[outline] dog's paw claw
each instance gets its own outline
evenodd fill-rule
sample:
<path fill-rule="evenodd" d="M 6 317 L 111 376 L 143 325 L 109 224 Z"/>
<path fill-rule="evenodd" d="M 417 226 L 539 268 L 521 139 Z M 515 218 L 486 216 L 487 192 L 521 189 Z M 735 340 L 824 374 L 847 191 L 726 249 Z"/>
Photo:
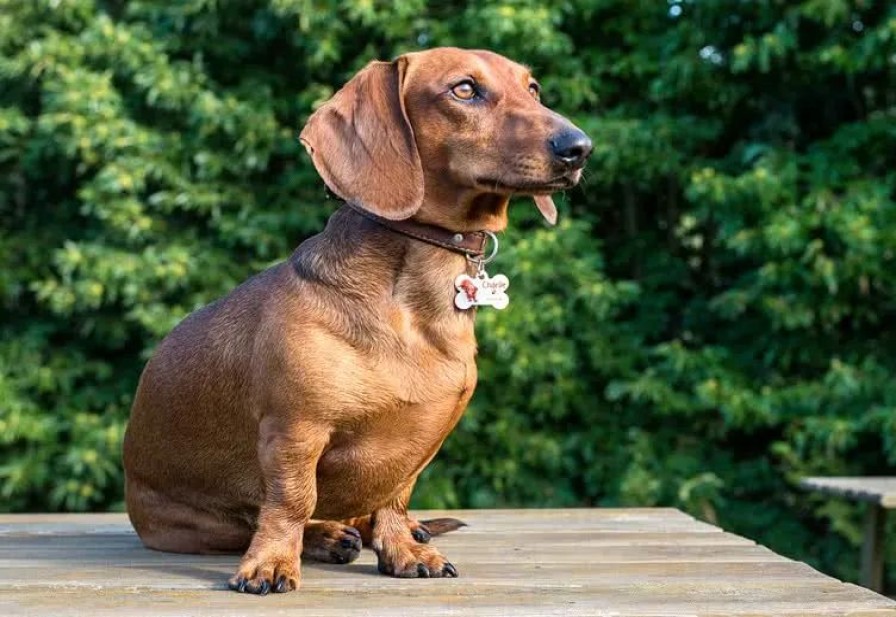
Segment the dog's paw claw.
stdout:
<path fill-rule="evenodd" d="M 378 559 L 377 568 L 379 573 L 391 576 L 393 572 L 392 568 L 388 565 L 381 559 Z"/>
<path fill-rule="evenodd" d="M 413 537 L 417 542 L 422 544 L 426 544 L 430 542 L 432 538 L 432 536 L 428 529 L 422 524 L 411 532 Z"/>
<path fill-rule="evenodd" d="M 288 582 L 287 577 L 282 574 L 277 580 L 273 588 L 273 593 L 284 593 L 290 590 Z"/>
<path fill-rule="evenodd" d="M 378 561 L 377 566 L 380 573 L 399 578 L 439 578 L 447 576 L 452 577 L 457 576 L 457 572 L 453 565 L 447 562 L 436 548 L 408 541 L 399 545 L 401 548 L 394 546 L 383 549 L 377 550 Z"/>
<path fill-rule="evenodd" d="M 250 559 L 242 563 L 237 573 L 229 579 L 228 584 L 229 589 L 242 593 L 261 595 L 266 595 L 272 592 L 283 593 L 297 589 L 299 585 L 300 575 L 298 562 L 287 559 Z"/>
<path fill-rule="evenodd" d="M 326 562 L 337 564 L 344 564 L 349 563 L 350 557 L 344 553 L 336 552 L 334 551 L 330 553 L 330 558 Z"/>
<path fill-rule="evenodd" d="M 228 588 L 241 593 L 245 591 L 246 587 L 248 581 L 242 577 L 235 576 L 231 578 L 228 582 Z"/>

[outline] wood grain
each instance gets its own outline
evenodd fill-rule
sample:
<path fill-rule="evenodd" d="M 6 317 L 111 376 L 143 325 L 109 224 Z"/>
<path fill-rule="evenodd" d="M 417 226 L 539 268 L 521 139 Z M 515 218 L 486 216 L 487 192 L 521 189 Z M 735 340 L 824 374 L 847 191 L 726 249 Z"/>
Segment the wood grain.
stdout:
<path fill-rule="evenodd" d="M 373 554 L 366 550 L 357 562 L 345 566 L 305 563 L 303 589 L 297 593 L 258 598 L 226 591 L 224 583 L 237 564 L 238 556 L 197 556 L 164 554 L 143 549 L 123 515 L 0 515 L 0 615 L 14 617 L 29 615 L 72 617 L 157 615 L 162 616 L 322 616 L 471 615 L 488 617 L 500 615 L 677 616 L 805 616 L 896 617 L 896 603 L 863 588 L 834 580 L 799 562 L 790 561 L 765 548 L 672 509 L 583 509 L 579 510 L 516 510 L 419 513 L 422 518 L 449 514 L 466 520 L 471 526 L 435 541 L 461 572 L 459 579 L 401 580 L 378 575 Z"/>
<path fill-rule="evenodd" d="M 896 477 L 889 476 L 869 477 L 811 477 L 805 478 L 799 483 L 805 488 L 848 499 L 873 503 L 889 509 L 896 508 Z"/>

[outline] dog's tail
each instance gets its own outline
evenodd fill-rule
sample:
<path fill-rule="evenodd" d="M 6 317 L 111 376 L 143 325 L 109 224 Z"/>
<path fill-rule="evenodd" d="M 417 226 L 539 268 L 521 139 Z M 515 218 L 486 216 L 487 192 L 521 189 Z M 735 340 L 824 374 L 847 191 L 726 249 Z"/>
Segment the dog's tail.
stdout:
<path fill-rule="evenodd" d="M 437 519 L 421 520 L 420 522 L 428 531 L 431 536 L 436 536 L 451 532 L 463 527 L 469 526 L 464 522 L 454 518 L 435 518 Z"/>
<path fill-rule="evenodd" d="M 437 519 L 420 520 L 416 528 L 412 528 L 411 532 L 414 539 L 421 543 L 428 543 L 432 537 L 444 534 L 468 525 L 462 521 L 452 518 L 435 518 Z"/>

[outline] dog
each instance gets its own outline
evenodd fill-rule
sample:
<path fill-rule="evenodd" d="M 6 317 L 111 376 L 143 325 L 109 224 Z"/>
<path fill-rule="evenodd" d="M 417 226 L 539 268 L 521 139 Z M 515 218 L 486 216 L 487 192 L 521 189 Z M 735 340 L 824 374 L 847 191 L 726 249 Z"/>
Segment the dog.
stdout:
<path fill-rule="evenodd" d="M 140 377 L 123 446 L 127 511 L 136 531 L 148 548 L 179 553 L 245 552 L 229 588 L 255 594 L 292 591 L 300 585 L 300 556 L 338 563 L 352 561 L 365 543 L 375 550 L 381 572 L 398 577 L 455 577 L 458 571 L 427 539 L 461 525 L 452 518 L 420 523 L 406 511 L 415 482 L 462 416 L 477 383 L 474 311 L 455 308 L 453 282 L 460 273 L 474 274 L 490 233 L 506 228 L 509 197 L 528 194 L 551 225 L 558 215 L 550 194 L 576 185 L 592 148 L 591 140 L 571 122 L 540 104 L 540 87 L 527 68 L 489 51 L 440 48 L 403 55 L 391 62 L 371 62 L 309 118 L 299 137 L 327 188 L 343 202 L 321 233 L 304 241 L 287 260 L 251 278 L 223 298 L 187 316 L 158 346 Z"/>

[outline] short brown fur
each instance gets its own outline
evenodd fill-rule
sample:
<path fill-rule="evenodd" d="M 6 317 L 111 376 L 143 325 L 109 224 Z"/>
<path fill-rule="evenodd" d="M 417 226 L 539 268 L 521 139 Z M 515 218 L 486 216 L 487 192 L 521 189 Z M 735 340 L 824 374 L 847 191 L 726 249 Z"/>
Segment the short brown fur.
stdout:
<path fill-rule="evenodd" d="M 455 576 L 457 570 L 427 541 L 427 528 L 406 514 L 414 482 L 461 417 L 476 386 L 474 312 L 455 309 L 453 279 L 472 267 L 463 256 L 395 232 L 344 206 L 333 214 L 324 231 L 301 244 L 289 259 L 246 281 L 224 298 L 188 316 L 160 344 L 140 379 L 124 444 L 127 511 L 144 544 L 154 549 L 186 553 L 246 551 L 230 587 L 257 594 L 298 588 L 300 555 L 335 562 L 352 561 L 365 540 L 378 554 L 381 571 L 396 576 Z M 301 137 L 325 183 L 340 197 L 385 218 L 417 220 L 460 232 L 504 229 L 510 194 L 537 195 L 539 208 L 551 219 L 550 193 L 576 184 L 584 158 L 573 166 L 558 164 L 547 145 L 553 133 L 578 129 L 537 102 L 528 69 L 490 52 L 444 48 L 404 55 L 390 63 L 372 62 L 309 119 Z M 457 98 L 454 84 L 473 79 L 487 94 L 476 102 Z M 450 530 L 452 522 L 433 522 L 434 531 Z"/>

